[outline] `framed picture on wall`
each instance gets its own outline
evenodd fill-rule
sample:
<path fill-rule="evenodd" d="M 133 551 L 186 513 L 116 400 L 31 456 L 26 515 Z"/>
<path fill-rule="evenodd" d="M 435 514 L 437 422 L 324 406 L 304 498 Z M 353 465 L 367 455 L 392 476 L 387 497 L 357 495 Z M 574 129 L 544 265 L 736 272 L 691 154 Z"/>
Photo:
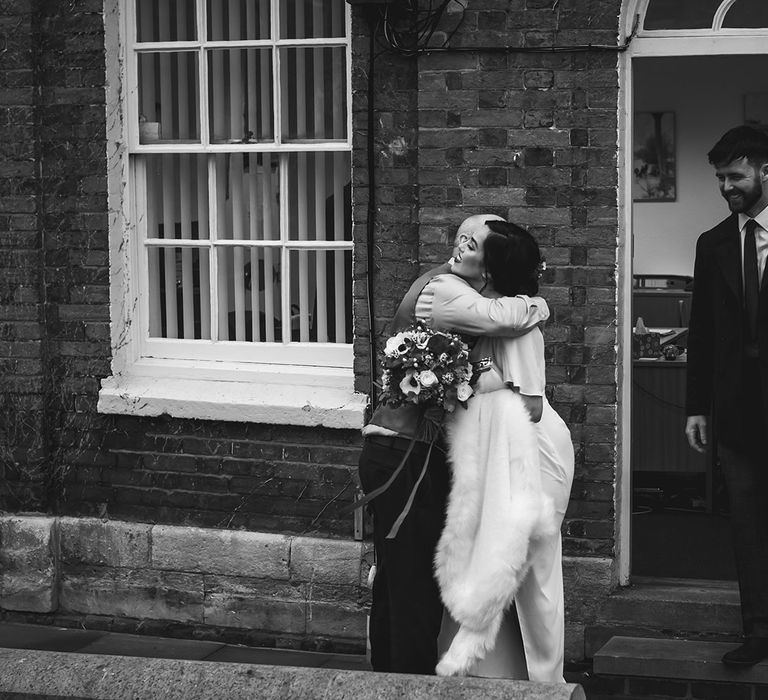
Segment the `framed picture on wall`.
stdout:
<path fill-rule="evenodd" d="M 633 201 L 666 202 L 676 201 L 676 155 L 675 132 L 675 113 L 670 111 L 638 112 L 634 115 L 633 150 Z"/>

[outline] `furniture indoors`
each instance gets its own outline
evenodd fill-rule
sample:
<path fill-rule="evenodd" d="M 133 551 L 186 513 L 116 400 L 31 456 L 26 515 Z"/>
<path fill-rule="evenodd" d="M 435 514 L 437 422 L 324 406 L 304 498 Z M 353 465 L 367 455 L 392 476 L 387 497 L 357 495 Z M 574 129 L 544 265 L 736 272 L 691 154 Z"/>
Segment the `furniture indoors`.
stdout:
<path fill-rule="evenodd" d="M 668 476 L 702 475 L 704 479 L 706 510 L 712 512 L 713 457 L 710 453 L 702 455 L 689 448 L 684 432 L 686 417 L 685 406 L 686 356 L 684 352 L 676 360 L 645 358 L 633 360 L 632 397 L 632 468 L 636 483 L 641 480 L 636 477 L 644 473 L 649 478 L 653 472 Z M 636 275 L 634 279 L 633 298 L 633 320 L 635 324 L 640 317 L 649 331 L 662 332 L 661 345 L 673 344 L 683 352 L 687 344 L 687 328 L 690 311 L 692 278 L 684 276 L 648 275 Z"/>

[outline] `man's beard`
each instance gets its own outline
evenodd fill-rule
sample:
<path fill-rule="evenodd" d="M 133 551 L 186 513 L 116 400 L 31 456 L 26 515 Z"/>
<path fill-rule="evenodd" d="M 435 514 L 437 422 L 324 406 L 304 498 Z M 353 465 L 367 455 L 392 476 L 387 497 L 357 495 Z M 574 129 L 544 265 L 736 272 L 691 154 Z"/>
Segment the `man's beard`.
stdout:
<path fill-rule="evenodd" d="M 753 182 L 753 186 L 748 192 L 738 191 L 735 193 L 737 197 L 736 201 L 732 201 L 731 197 L 725 196 L 727 202 L 730 210 L 735 213 L 742 213 L 751 209 L 753 205 L 757 203 L 762 194 L 759 179 L 756 178 Z"/>

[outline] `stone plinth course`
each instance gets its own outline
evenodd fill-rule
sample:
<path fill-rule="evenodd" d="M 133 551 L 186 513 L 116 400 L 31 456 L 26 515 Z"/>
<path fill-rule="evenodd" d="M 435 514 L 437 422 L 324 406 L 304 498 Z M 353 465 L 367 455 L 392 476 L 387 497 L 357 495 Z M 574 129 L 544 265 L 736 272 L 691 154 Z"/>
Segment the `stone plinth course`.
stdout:
<path fill-rule="evenodd" d="M 584 700 L 585 696 L 580 686 L 491 679 L 455 678 L 326 669 L 112 656 L 6 649 L 0 649 L 0 695 L 54 698 L 99 698 L 103 700 L 138 698 L 145 700 L 209 700 L 246 700 L 304 700 L 387 700 L 393 698 L 459 700 L 482 698 L 489 700 Z"/>

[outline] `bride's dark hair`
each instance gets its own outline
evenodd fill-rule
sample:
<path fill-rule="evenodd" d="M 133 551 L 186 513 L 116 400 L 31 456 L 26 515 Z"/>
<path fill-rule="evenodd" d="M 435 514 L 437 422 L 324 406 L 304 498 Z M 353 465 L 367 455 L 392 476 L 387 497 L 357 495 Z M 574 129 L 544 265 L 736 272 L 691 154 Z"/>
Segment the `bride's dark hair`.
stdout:
<path fill-rule="evenodd" d="M 543 260 L 537 242 L 528 231 L 513 223 L 497 220 L 489 220 L 484 222 L 491 232 L 486 238 L 484 244 L 485 267 L 495 290 L 503 296 L 513 296 L 519 294 L 533 296 L 538 293 L 539 286 L 538 282 L 541 272 Z"/>

